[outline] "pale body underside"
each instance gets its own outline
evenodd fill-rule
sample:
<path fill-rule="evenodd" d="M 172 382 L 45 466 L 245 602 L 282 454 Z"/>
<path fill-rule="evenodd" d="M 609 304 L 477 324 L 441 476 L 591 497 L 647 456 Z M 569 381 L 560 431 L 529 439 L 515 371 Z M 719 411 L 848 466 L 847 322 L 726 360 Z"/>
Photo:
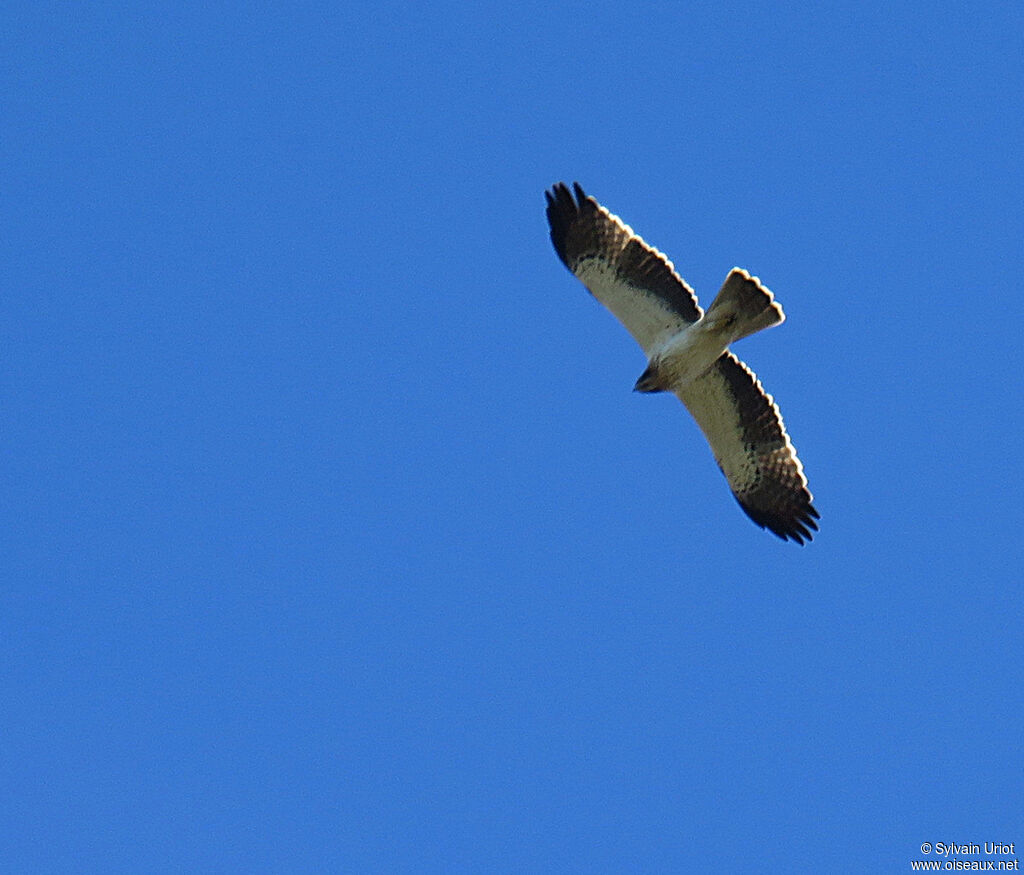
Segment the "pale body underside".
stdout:
<path fill-rule="evenodd" d="M 647 355 L 650 365 L 661 376 L 661 390 L 679 391 L 708 370 L 726 350 L 730 341 L 727 329 L 720 323 L 714 324 L 705 316 L 692 323 L 681 322 L 666 315 L 664 319 L 653 319 L 651 324 L 639 326 L 632 332 Z M 603 302 L 613 300 L 622 294 L 609 267 L 595 258 L 581 264 L 575 275 Z"/>

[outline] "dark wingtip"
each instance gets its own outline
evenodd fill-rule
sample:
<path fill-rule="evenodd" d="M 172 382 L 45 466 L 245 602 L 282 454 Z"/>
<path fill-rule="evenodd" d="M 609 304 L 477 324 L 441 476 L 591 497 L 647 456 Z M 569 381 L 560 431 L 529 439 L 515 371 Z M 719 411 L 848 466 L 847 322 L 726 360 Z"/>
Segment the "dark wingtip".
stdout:
<path fill-rule="evenodd" d="M 551 188 L 544 193 L 549 204 L 550 203 L 556 202 L 567 197 L 571 200 L 572 197 L 569 188 L 565 182 L 559 181 L 551 186 Z"/>
<path fill-rule="evenodd" d="M 578 183 L 574 184 L 578 202 L 564 182 L 557 182 L 550 190 L 545 192 L 547 207 L 546 213 L 549 224 L 552 243 L 559 257 L 570 270 L 566 249 L 566 240 L 570 229 L 579 216 L 586 197 Z"/>
<path fill-rule="evenodd" d="M 806 542 L 811 542 L 818 527 L 814 519 L 820 519 L 820 515 L 816 508 L 810 503 L 801 507 L 791 509 L 789 513 L 763 511 L 744 503 L 739 497 L 734 495 L 740 506 L 748 517 L 762 529 L 766 529 L 784 541 L 793 541 L 802 546 Z"/>
<path fill-rule="evenodd" d="M 565 182 L 559 181 L 551 186 L 545 193 L 546 201 L 549 207 L 557 204 L 577 210 L 590 198 L 578 182 L 572 182 L 572 192 Z"/>

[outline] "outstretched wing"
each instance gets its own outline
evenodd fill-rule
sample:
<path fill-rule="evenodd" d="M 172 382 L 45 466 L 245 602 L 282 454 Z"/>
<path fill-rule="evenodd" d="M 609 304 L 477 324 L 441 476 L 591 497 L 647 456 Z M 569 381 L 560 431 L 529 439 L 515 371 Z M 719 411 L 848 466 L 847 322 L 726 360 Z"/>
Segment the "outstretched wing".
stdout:
<path fill-rule="evenodd" d="M 559 183 L 546 193 L 548 218 L 554 248 L 565 265 L 619 319 L 648 355 L 667 336 L 700 319 L 702 314 L 694 292 L 675 271 L 671 262 L 660 252 L 647 244 L 619 219 L 586 194 L 578 183 L 574 183 L 575 198 L 564 183 Z"/>
<path fill-rule="evenodd" d="M 740 506 L 754 522 L 785 540 L 791 539 L 801 544 L 811 540 L 819 514 L 813 505 L 801 464 L 785 430 L 778 408 L 752 372 L 730 352 L 725 352 L 705 374 L 676 392 L 699 425 Z"/>

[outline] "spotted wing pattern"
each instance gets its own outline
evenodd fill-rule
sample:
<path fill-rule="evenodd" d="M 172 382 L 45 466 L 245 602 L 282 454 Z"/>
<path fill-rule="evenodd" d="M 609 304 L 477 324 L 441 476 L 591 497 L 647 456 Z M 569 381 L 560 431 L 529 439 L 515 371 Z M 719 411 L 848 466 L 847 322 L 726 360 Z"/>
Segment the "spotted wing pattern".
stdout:
<path fill-rule="evenodd" d="M 750 369 L 728 351 L 704 375 L 676 392 L 699 425 L 740 506 L 755 523 L 785 540 L 791 539 L 801 544 L 812 539 L 819 513 L 814 506 L 800 462 L 786 431 L 777 406 Z"/>

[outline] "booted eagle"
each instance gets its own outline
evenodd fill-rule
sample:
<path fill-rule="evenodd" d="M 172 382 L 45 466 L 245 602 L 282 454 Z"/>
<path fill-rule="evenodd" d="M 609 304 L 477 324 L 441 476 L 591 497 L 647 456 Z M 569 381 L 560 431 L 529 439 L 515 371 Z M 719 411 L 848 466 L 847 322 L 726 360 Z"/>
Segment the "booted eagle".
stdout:
<path fill-rule="evenodd" d="M 676 272 L 670 261 L 574 183 L 575 198 L 563 182 L 545 194 L 553 247 L 566 267 L 620 320 L 648 356 L 649 365 L 634 386 L 640 392 L 671 391 L 682 401 L 701 429 L 738 503 L 752 520 L 784 540 L 811 541 L 818 517 L 800 462 L 786 432 L 779 410 L 751 370 L 727 349 L 732 342 L 784 321 L 784 311 L 761 281 L 740 268 L 732 269 L 706 314 L 700 309 L 694 292 Z"/>

